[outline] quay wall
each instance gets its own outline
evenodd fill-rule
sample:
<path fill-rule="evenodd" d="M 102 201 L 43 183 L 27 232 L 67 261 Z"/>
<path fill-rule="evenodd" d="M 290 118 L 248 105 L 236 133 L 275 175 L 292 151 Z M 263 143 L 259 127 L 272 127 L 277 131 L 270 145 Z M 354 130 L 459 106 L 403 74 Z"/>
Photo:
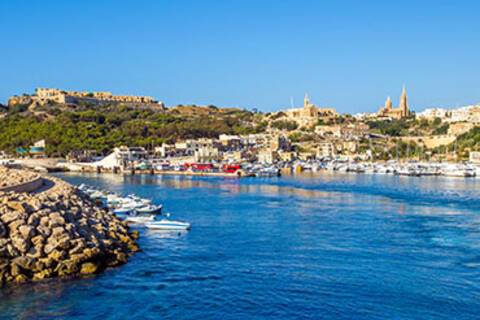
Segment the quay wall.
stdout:
<path fill-rule="evenodd" d="M 42 186 L 44 182 L 42 177 L 38 176 L 36 179 L 20 184 L 0 188 L 0 192 L 15 192 L 19 193 L 28 192 L 32 192 L 38 189 Z"/>
<path fill-rule="evenodd" d="M 134 170 L 130 169 L 122 170 L 119 168 L 110 168 L 87 166 L 75 166 L 77 167 L 70 166 L 71 171 L 82 172 L 110 173 L 127 174 L 145 174 L 168 175 L 196 176 L 203 176 L 224 177 L 237 178 L 246 177 L 249 175 L 241 170 L 236 173 L 212 172 L 202 172 L 184 171 L 162 170 L 140 170 L 136 169 Z"/>

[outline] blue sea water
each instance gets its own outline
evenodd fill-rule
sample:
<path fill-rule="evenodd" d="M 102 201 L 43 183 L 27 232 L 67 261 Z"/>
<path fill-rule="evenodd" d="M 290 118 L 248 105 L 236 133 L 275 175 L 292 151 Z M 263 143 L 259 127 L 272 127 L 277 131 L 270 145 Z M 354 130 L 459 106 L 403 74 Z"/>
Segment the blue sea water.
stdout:
<path fill-rule="evenodd" d="M 322 174 L 291 176 L 268 179 L 231 179 L 141 175 L 131 176 L 109 175 L 60 175 L 74 184 L 86 183 L 124 194 L 134 193 L 164 204 L 165 211 L 172 213 L 172 218 L 192 222 L 193 229 L 184 235 L 142 231 L 140 240 L 141 252 L 132 257 L 128 264 L 88 279 L 63 281 L 57 280 L 0 290 L 0 318 L 9 319 L 340 319 L 480 319 L 480 180 L 435 177 L 427 178 L 363 175 Z"/>

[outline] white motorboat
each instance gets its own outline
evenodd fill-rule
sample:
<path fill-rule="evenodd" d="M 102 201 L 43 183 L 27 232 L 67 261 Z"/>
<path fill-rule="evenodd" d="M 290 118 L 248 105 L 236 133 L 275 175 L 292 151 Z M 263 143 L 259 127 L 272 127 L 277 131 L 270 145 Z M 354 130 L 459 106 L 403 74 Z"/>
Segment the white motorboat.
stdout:
<path fill-rule="evenodd" d="M 268 167 L 262 168 L 257 171 L 256 176 L 263 177 L 271 177 L 280 176 L 280 170 L 277 168 L 273 166 Z"/>
<path fill-rule="evenodd" d="M 116 207 L 121 205 L 122 203 L 123 198 L 115 194 L 108 194 L 106 198 L 106 203 L 107 207 L 112 208 Z"/>
<path fill-rule="evenodd" d="M 477 174 L 476 173 L 472 168 L 464 166 L 458 165 L 447 165 L 442 168 L 442 173 L 444 176 L 455 177 L 473 177 Z"/>
<path fill-rule="evenodd" d="M 99 191 L 95 191 L 91 193 L 90 192 L 89 196 L 92 200 L 103 199 L 105 198 L 105 194 L 103 192 Z"/>
<path fill-rule="evenodd" d="M 154 215 L 150 215 L 146 216 L 147 215 L 143 215 L 139 216 L 127 216 L 124 220 L 128 223 L 143 224 L 154 221 L 155 216 Z"/>
<path fill-rule="evenodd" d="M 137 211 L 139 209 L 147 206 L 151 206 L 150 204 L 144 201 L 134 200 L 130 198 L 120 198 L 122 199 L 120 203 L 117 208 L 114 209 L 114 213 L 118 213 L 119 212 L 121 213 Z M 147 212 L 141 212 L 144 213 L 149 213 Z"/>
<path fill-rule="evenodd" d="M 162 205 L 154 205 L 151 204 L 136 208 L 135 207 L 134 211 L 140 214 L 161 214 L 162 209 Z"/>
<path fill-rule="evenodd" d="M 151 204 L 151 200 L 138 197 L 134 195 L 128 195 L 127 197 L 121 198 L 120 199 L 120 203 L 122 206 L 126 206 L 139 207 Z"/>
<path fill-rule="evenodd" d="M 147 222 L 145 224 L 146 227 L 150 229 L 157 230 L 188 230 L 191 228 L 191 224 L 186 222 L 177 221 L 165 219 L 162 219 L 162 220 Z"/>

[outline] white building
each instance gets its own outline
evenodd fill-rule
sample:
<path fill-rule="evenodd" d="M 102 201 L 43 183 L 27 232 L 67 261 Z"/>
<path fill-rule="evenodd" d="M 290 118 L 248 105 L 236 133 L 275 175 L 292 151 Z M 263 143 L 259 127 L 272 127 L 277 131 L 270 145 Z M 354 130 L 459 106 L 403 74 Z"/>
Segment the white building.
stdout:
<path fill-rule="evenodd" d="M 470 105 L 472 106 L 467 106 L 456 109 L 451 110 L 451 115 L 449 121 L 450 122 L 463 122 L 480 123 L 480 105 Z"/>
<path fill-rule="evenodd" d="M 278 158 L 278 155 L 276 151 L 269 149 L 265 149 L 258 152 L 258 162 L 260 163 L 267 164 L 271 164 L 275 163 Z"/>
<path fill-rule="evenodd" d="M 87 165 L 95 167 L 102 167 L 106 169 L 123 168 L 127 167 L 131 163 L 142 161 L 146 159 L 148 155 L 147 151 L 141 147 L 130 147 L 122 146 L 114 149 L 112 153 L 104 158 L 96 162 Z"/>
<path fill-rule="evenodd" d="M 469 155 L 469 158 L 470 162 L 477 164 L 480 164 L 480 152 L 476 151 L 471 151 Z"/>
<path fill-rule="evenodd" d="M 203 146 L 194 152 L 194 158 L 196 162 L 208 162 L 215 161 L 219 160 L 219 152 L 218 148 L 213 147 L 209 146 Z"/>
<path fill-rule="evenodd" d="M 439 108 L 430 108 L 416 114 L 416 117 L 420 119 L 433 120 L 436 118 L 438 118 L 442 119 L 442 121 L 447 119 L 448 118 L 450 113 L 447 109 Z"/>

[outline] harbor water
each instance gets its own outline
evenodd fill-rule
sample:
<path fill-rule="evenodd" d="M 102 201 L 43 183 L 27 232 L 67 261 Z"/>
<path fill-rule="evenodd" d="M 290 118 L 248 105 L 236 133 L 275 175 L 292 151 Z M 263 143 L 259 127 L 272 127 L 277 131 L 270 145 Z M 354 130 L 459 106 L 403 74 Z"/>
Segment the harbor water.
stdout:
<path fill-rule="evenodd" d="M 164 205 L 164 212 L 171 212 L 171 219 L 189 221 L 192 225 L 191 231 L 183 234 L 141 230 L 139 244 L 142 249 L 126 265 L 87 279 L 77 280 L 58 280 L 0 289 L 0 319 L 321 319 L 480 319 L 480 179 L 319 173 L 275 178 L 254 178 L 236 179 L 205 177 L 139 175 L 129 176 L 60 174 L 63 179 L 75 184 L 84 183 L 126 195 L 132 193 Z"/>

